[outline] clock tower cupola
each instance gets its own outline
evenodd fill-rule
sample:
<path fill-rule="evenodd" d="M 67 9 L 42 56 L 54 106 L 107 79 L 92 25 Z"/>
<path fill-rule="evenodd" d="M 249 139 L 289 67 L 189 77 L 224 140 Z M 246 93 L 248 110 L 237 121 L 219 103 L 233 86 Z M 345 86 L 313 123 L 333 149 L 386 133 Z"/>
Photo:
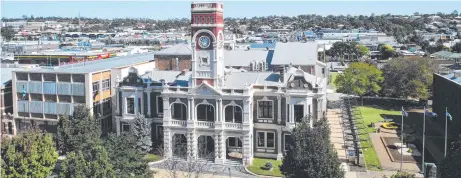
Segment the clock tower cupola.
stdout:
<path fill-rule="evenodd" d="M 214 3 L 211 2 L 207 3 L 191 3 L 191 30 L 192 38 L 191 42 L 192 48 L 192 88 L 204 82 L 217 88 L 222 87 L 222 79 L 224 74 L 223 51 L 223 42 L 224 44 L 223 31 L 224 24 L 223 15 L 223 3 Z"/>

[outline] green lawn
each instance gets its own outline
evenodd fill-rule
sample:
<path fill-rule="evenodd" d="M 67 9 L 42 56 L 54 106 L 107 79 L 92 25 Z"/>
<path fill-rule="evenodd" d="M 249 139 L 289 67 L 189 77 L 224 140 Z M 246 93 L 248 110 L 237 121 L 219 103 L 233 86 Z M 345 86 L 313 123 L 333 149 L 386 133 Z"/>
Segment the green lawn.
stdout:
<path fill-rule="evenodd" d="M 361 146 L 362 144 L 367 169 L 372 170 L 381 170 L 381 165 L 379 161 L 378 157 L 374 149 L 368 133 L 370 133 L 374 132 L 374 128 L 369 126 L 372 122 L 375 123 L 381 121 L 385 120 L 384 119 L 381 115 L 381 114 L 392 115 L 401 115 L 400 111 L 394 111 L 379 109 L 368 107 L 360 106 L 362 107 L 358 107 L 362 115 L 363 121 L 362 128 L 366 128 L 364 129 L 359 129 L 360 136 L 359 134 L 360 139 L 369 140 L 368 142 L 366 141 L 361 141 Z"/>
<path fill-rule="evenodd" d="M 334 83 L 335 80 L 338 75 L 338 73 L 336 72 L 331 72 L 330 74 L 330 78 L 329 85 L 333 86 L 335 89 L 336 87 Z"/>
<path fill-rule="evenodd" d="M 261 175 L 274 176 L 282 177 L 283 176 L 280 171 L 279 167 L 282 163 L 282 161 L 278 161 L 273 159 L 257 158 L 253 158 L 253 160 L 252 165 L 247 168 L 253 173 Z M 265 167 L 264 166 L 267 162 L 271 162 L 273 166 L 273 167 L 272 171 L 266 170 L 261 169 L 261 167 Z"/>
<path fill-rule="evenodd" d="M 144 156 L 144 159 L 148 161 L 149 162 L 154 162 L 162 159 L 162 157 L 158 155 L 152 154 L 148 154 Z"/>

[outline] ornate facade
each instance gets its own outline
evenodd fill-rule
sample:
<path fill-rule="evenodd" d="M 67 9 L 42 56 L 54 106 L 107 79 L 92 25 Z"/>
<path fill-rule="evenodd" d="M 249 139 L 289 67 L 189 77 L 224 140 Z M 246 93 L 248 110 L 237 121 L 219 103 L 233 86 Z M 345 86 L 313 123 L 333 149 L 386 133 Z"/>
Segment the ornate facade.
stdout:
<path fill-rule="evenodd" d="M 144 74 L 139 74 L 135 69 L 131 70 L 129 75 L 121 81 L 116 93 L 116 129 L 118 134 L 131 131 L 134 119 L 137 113 L 144 115 L 152 121 L 152 138 L 154 143 L 163 148 L 166 157 L 176 156 L 191 159 L 211 159 L 215 162 L 223 164 L 230 160 L 250 164 L 254 156 L 280 159 L 284 156 L 285 145 L 290 144 L 290 134 L 296 123 L 306 119 L 312 124 L 318 119 L 325 115 L 327 78 L 317 77 L 302 70 L 288 65 L 275 72 L 237 72 L 225 69 L 224 64 L 223 45 L 224 39 L 222 35 L 223 25 L 223 5 L 219 3 L 192 3 L 191 7 L 192 17 L 192 71 L 154 71 Z M 180 152 L 180 148 L 185 148 L 184 152 Z"/>

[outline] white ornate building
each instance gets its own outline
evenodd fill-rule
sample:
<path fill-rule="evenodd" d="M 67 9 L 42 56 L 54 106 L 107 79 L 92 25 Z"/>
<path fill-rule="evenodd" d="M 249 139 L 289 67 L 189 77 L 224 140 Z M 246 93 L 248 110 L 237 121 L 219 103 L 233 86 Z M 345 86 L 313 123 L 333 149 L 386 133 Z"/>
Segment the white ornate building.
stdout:
<path fill-rule="evenodd" d="M 299 67 L 287 65 L 275 71 L 257 72 L 238 72 L 224 68 L 223 27 L 223 5 L 219 3 L 192 3 L 191 7 L 192 17 L 192 71 L 158 71 L 154 70 L 140 75 L 136 69 L 132 69 L 126 78 L 121 81 L 117 89 L 115 98 L 117 103 L 115 121 L 117 133 L 128 132 L 132 129 L 132 124 L 137 113 L 144 115 L 152 121 L 152 138 L 154 143 L 163 148 L 166 157 L 175 156 L 184 156 L 188 159 L 204 158 L 204 153 L 210 153 L 216 163 L 224 163 L 229 159 L 242 161 L 247 164 L 251 163 L 253 157 L 263 157 L 280 159 L 284 156 L 285 145 L 290 144 L 290 134 L 296 123 L 306 118 L 311 124 L 325 115 L 326 105 L 326 91 L 327 79 L 310 74 Z M 178 152 L 177 148 L 187 148 L 185 153 Z"/>

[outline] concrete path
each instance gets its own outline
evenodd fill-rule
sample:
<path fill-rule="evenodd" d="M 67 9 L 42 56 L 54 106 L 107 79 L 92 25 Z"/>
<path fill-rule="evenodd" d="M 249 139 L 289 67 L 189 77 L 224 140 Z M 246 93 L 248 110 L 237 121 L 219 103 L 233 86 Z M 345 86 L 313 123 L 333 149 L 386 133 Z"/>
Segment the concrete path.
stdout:
<path fill-rule="evenodd" d="M 340 115 L 340 109 L 329 109 L 327 113 L 327 118 L 331 132 L 330 139 L 336 150 L 338 155 L 338 158 L 342 161 L 340 162 L 345 162 L 347 158 L 346 157 L 346 152 L 344 148 L 344 140 L 342 127 L 340 121 L 341 120 Z"/>

